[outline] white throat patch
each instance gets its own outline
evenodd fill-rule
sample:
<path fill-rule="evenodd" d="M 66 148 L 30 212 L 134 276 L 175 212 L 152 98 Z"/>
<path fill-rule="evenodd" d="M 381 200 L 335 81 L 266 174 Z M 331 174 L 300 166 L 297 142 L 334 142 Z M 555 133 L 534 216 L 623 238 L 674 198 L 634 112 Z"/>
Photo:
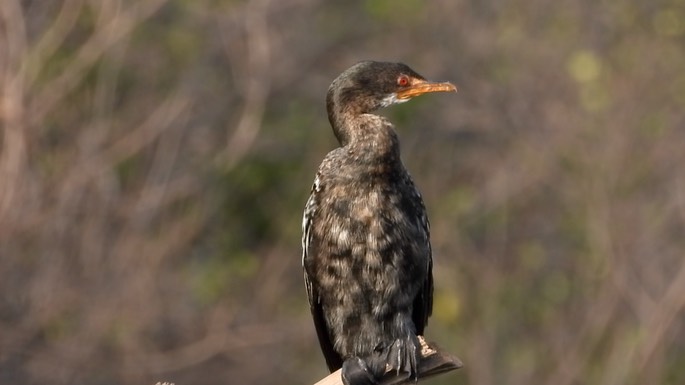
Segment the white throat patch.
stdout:
<path fill-rule="evenodd" d="M 381 107 L 386 107 L 395 104 L 403 103 L 409 101 L 410 99 L 411 98 L 400 99 L 398 98 L 396 93 L 392 93 L 385 97 L 381 100 Z"/>

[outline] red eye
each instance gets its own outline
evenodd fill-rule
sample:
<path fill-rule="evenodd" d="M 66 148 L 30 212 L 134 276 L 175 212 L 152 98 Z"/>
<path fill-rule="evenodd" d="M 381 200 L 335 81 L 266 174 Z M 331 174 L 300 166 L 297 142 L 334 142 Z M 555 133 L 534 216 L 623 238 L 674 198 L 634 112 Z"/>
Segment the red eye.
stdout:
<path fill-rule="evenodd" d="M 409 84 L 409 79 L 407 76 L 403 75 L 398 78 L 397 83 L 400 86 L 408 86 Z"/>

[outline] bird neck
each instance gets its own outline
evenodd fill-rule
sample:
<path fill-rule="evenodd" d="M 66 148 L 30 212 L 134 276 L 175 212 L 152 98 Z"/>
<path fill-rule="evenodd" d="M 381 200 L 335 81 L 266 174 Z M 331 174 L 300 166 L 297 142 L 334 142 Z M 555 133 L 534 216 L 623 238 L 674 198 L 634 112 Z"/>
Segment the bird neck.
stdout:
<path fill-rule="evenodd" d="M 372 114 L 368 114 L 352 115 L 348 115 L 338 116 L 331 120 L 333 126 L 333 130 L 342 147 L 348 149 L 350 153 L 354 156 L 357 162 L 375 164 L 381 163 L 388 166 L 396 164 L 401 164 L 400 159 L 400 149 L 398 137 L 391 123 L 383 117 Z"/>
<path fill-rule="evenodd" d="M 363 93 L 364 90 L 355 87 L 345 86 L 348 80 L 345 76 L 341 76 L 332 83 L 326 96 L 326 106 L 329 120 L 335 135 L 342 147 L 356 139 L 362 121 L 363 117 L 381 107 L 377 99 Z"/>

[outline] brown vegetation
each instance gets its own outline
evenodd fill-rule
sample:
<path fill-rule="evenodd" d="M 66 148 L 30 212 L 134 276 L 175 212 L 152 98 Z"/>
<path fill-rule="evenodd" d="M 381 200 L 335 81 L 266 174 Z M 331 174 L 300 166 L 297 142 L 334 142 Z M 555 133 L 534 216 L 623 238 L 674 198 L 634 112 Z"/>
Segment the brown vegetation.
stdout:
<path fill-rule="evenodd" d="M 422 1 L 359 0 L 335 3 L 306 0 L 83 0 L 37 1 L 0 0 L 0 384 L 148 384 L 163 379 L 178 384 L 223 384 L 312 383 L 326 374 L 307 309 L 300 267 L 300 216 L 318 162 L 335 144 L 326 119 L 323 99 L 330 80 L 361 59 L 402 60 L 429 78 L 453 81 L 461 90 L 455 97 L 427 97 L 384 111 L 400 129 L 405 162 L 423 193 L 432 220 L 437 298 L 427 337 L 463 358 L 465 369 L 425 382 L 469 384 L 680 384 L 685 382 L 685 56 L 685 4 L 682 0 L 636 1 Z"/>

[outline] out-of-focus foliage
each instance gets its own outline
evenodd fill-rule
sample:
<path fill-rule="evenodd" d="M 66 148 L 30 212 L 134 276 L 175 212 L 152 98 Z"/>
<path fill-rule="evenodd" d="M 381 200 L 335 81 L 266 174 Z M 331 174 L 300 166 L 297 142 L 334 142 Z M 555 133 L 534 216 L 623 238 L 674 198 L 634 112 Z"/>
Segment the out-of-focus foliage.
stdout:
<path fill-rule="evenodd" d="M 96 0 L 28 1 L 2 0 L 0 10 L 0 384 L 150 384 L 163 379 L 181 384 L 311 384 L 326 373 L 306 304 L 300 265 L 300 214 L 319 161 L 336 145 L 325 115 L 324 95 L 332 78 L 361 59 L 402 60 L 427 77 L 456 82 L 459 94 L 426 96 L 383 112 L 396 123 L 403 144 L 403 158 L 423 193 L 431 216 L 435 261 L 435 308 L 426 334 L 462 358 L 466 368 L 429 381 L 435 384 L 683 384 L 685 375 L 685 0 L 633 1 L 380 1 L 319 2 L 303 0 Z"/>

